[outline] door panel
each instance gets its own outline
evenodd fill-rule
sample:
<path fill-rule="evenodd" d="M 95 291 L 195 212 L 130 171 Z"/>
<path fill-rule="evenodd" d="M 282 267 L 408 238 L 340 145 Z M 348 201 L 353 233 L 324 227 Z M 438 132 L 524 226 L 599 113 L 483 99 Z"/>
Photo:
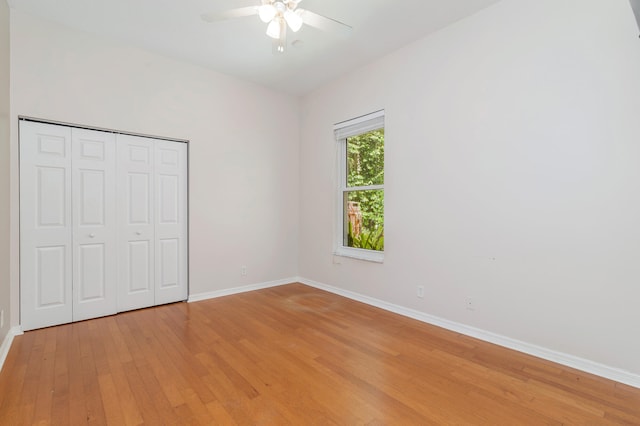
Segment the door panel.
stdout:
<path fill-rule="evenodd" d="M 183 143 L 155 141 L 155 180 L 156 184 L 155 217 L 155 238 L 156 250 L 158 254 L 156 262 L 155 299 L 156 304 L 168 303 L 187 299 L 187 283 L 187 172 L 187 145 Z"/>
<path fill-rule="evenodd" d="M 80 203 L 78 207 L 80 210 L 78 218 L 80 227 L 99 226 L 105 226 L 105 214 L 108 210 L 106 196 L 105 192 L 107 180 L 107 176 L 105 176 L 105 171 L 99 170 L 79 170 L 78 174 L 80 178 L 79 187 L 80 185 L 80 195 L 79 199 Z M 110 203 L 116 200 L 109 200 Z"/>
<path fill-rule="evenodd" d="M 150 241 L 130 241 L 128 244 L 127 267 L 129 274 L 126 283 L 126 294 L 133 294 L 142 292 L 153 293 L 153 288 L 150 273 L 153 269 L 149 254 L 152 252 Z"/>
<path fill-rule="evenodd" d="M 83 159 L 90 160 L 105 161 L 105 147 L 103 141 L 94 141 L 86 139 L 80 140 L 80 158 Z"/>
<path fill-rule="evenodd" d="M 52 134 L 58 130 L 51 129 L 53 125 L 38 123 L 25 124 L 28 122 L 21 122 L 21 127 L 23 123 L 27 126 L 35 127 L 36 126 L 42 128 L 46 126 L 49 128 L 45 131 L 38 132 L 37 145 L 38 154 L 57 156 L 61 158 L 66 158 L 66 155 L 69 150 L 67 137 L 59 134 Z M 45 132 L 52 132 L 50 133 L 43 133 Z"/>
<path fill-rule="evenodd" d="M 115 205 L 116 201 L 116 156 L 115 137 L 112 133 L 73 128 L 72 133 L 73 173 L 73 217 L 74 265 L 73 288 L 74 301 L 73 310 L 73 320 L 76 321 L 117 313 L 117 282 L 116 233 L 117 229 Z"/>
<path fill-rule="evenodd" d="M 84 301 L 99 300 L 104 298 L 108 291 L 106 287 L 105 251 L 105 244 L 84 244 L 79 247 L 79 273 L 82 285 L 79 290 L 79 300 Z"/>
<path fill-rule="evenodd" d="M 160 175 L 158 182 L 160 186 L 159 191 L 159 214 L 158 223 L 164 225 L 172 224 L 174 225 L 178 225 L 178 218 L 180 202 L 179 183 L 179 175 Z"/>
<path fill-rule="evenodd" d="M 131 226 L 138 225 L 152 225 L 150 213 L 151 211 L 151 172 L 140 173 L 130 172 L 127 175 L 128 184 L 127 189 L 128 220 L 127 224 Z"/>
<path fill-rule="evenodd" d="M 151 153 L 153 146 L 148 139 L 131 136 L 123 135 L 119 138 L 131 141 L 132 143 L 128 145 L 128 150 L 129 154 L 126 160 L 131 163 L 136 163 L 143 164 L 149 167 L 152 167 L 152 155 Z"/>
<path fill-rule="evenodd" d="M 68 209 L 66 187 L 67 172 L 66 168 L 58 167 L 36 167 L 37 173 L 37 183 L 36 187 L 37 197 L 37 202 L 36 209 L 38 221 L 38 227 L 66 227 L 66 214 Z"/>
<path fill-rule="evenodd" d="M 180 248 L 179 239 L 164 239 L 160 241 L 160 257 L 159 259 L 160 263 L 159 267 L 160 275 L 158 282 L 160 288 L 165 289 L 178 286 L 180 282 L 179 279 L 179 246 Z"/>
<path fill-rule="evenodd" d="M 21 323 L 23 330 L 28 330 L 72 321 L 72 240 L 71 181 L 71 128 L 25 121 L 20 121 L 20 237 Z"/>
<path fill-rule="evenodd" d="M 154 284 L 155 280 L 154 259 L 155 254 L 153 212 L 154 185 L 153 178 L 153 141 L 147 138 L 125 135 L 117 135 L 118 157 L 118 191 L 120 203 L 118 207 L 118 282 L 118 310 L 123 311 L 151 306 L 154 304 Z"/>
<path fill-rule="evenodd" d="M 42 308 L 63 307 L 67 301 L 66 288 L 66 282 L 67 280 L 65 268 L 67 257 L 65 246 L 54 246 L 52 247 L 40 247 L 36 249 L 36 294 L 37 306 Z"/>

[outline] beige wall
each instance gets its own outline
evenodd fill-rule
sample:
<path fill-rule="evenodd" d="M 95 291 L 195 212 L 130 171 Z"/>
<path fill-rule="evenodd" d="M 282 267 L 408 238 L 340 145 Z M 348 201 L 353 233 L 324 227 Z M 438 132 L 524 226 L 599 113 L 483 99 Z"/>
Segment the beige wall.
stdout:
<path fill-rule="evenodd" d="M 505 0 L 323 87 L 303 99 L 301 113 L 300 181 L 301 195 L 300 273 L 302 277 L 508 338 L 640 375 L 640 339 L 634 339 L 640 319 L 640 168 L 640 43 L 628 0 Z M 382 265 L 344 258 L 339 265 L 333 261 L 336 150 L 332 124 L 384 108 L 386 112 L 386 139 L 385 260 Z M 425 286 L 425 298 L 416 298 L 416 286 Z M 474 299 L 475 311 L 466 310 L 466 297 Z"/>
<path fill-rule="evenodd" d="M 211 71 L 60 26 L 12 10 L 11 40 L 12 148 L 17 149 L 17 116 L 22 115 L 139 133 L 190 140 L 190 242 L 189 246 L 191 295 L 297 276 L 298 158 L 298 99 Z M 12 308 L 17 312 L 19 283 L 16 276 L 12 283 Z M 17 183 L 12 186 L 12 209 L 17 216 Z M 247 265 L 248 275 L 241 276 L 241 265 Z"/>
<path fill-rule="evenodd" d="M 0 311 L 4 311 L 4 326 L 0 328 L 0 344 L 2 343 L 10 327 L 10 295 L 9 232 L 9 216 L 10 212 L 9 205 L 9 117 L 9 9 L 5 0 L 0 0 Z"/>

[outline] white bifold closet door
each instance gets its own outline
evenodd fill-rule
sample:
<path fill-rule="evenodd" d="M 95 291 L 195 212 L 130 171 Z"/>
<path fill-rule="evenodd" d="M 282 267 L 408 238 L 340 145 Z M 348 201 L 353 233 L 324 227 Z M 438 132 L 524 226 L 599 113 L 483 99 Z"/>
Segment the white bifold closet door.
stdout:
<path fill-rule="evenodd" d="M 34 122 L 20 122 L 20 234 L 21 326 L 25 330 L 64 323 L 72 321 L 72 256 L 71 161 L 71 129 L 67 127 L 52 126 Z"/>
<path fill-rule="evenodd" d="M 26 330 L 108 315 L 123 311 L 187 299 L 187 145 L 182 143 L 27 121 L 20 121 L 21 249 L 21 324 Z"/>
<path fill-rule="evenodd" d="M 187 201 L 186 144 L 156 140 L 128 135 L 118 135 L 118 170 L 119 217 L 118 222 L 119 290 L 118 309 L 122 311 L 187 299 Z"/>
<path fill-rule="evenodd" d="M 154 176 L 153 163 L 154 157 L 153 141 L 146 138 L 118 134 L 118 191 L 119 197 L 118 220 L 118 263 L 119 287 L 118 310 L 123 311 L 151 306 L 155 304 L 155 284 L 154 209 Z"/>
<path fill-rule="evenodd" d="M 72 184 L 71 193 L 72 205 L 73 265 L 72 285 L 73 291 L 72 316 L 73 322 L 117 313 L 116 212 L 116 152 L 115 135 L 111 133 L 72 128 Z"/>
<path fill-rule="evenodd" d="M 187 155 L 186 144 L 176 143 L 165 141 L 158 141 L 154 144 L 155 152 L 154 176 L 155 190 L 154 216 L 155 220 L 155 303 L 160 304 L 169 303 L 176 300 L 185 300 L 187 296 L 187 223 L 185 219 L 187 214 L 187 183 L 186 174 Z"/>

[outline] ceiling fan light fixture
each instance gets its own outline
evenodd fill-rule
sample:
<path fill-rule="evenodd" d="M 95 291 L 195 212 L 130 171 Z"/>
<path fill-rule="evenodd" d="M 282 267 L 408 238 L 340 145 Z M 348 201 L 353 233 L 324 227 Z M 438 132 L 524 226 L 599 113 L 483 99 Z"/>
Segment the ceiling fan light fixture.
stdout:
<path fill-rule="evenodd" d="M 266 34 L 270 37 L 274 39 L 279 39 L 283 30 L 286 31 L 286 28 L 282 28 L 281 21 L 280 19 L 272 19 L 267 28 Z"/>
<path fill-rule="evenodd" d="M 272 4 L 262 4 L 258 9 L 258 13 L 261 20 L 265 23 L 272 22 L 275 17 L 277 13 L 277 11 L 276 7 Z"/>
<path fill-rule="evenodd" d="M 300 30 L 303 24 L 303 19 L 297 11 L 288 10 L 284 13 L 284 17 L 288 25 L 294 33 Z"/>

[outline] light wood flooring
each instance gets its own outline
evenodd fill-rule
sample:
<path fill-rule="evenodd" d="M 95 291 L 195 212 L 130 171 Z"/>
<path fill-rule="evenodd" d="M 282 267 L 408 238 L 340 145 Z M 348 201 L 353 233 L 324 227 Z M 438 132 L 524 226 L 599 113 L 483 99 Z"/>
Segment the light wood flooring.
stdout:
<path fill-rule="evenodd" d="M 56 424 L 167 425 L 431 425 L 465 424 L 474 425 L 596 425 L 627 424 L 640 425 L 640 390 L 470 338 L 299 284 L 294 284 L 189 304 L 180 303 L 29 332 L 15 338 L 0 377 L 0 425 Z"/>

